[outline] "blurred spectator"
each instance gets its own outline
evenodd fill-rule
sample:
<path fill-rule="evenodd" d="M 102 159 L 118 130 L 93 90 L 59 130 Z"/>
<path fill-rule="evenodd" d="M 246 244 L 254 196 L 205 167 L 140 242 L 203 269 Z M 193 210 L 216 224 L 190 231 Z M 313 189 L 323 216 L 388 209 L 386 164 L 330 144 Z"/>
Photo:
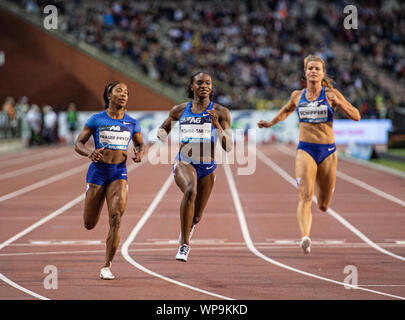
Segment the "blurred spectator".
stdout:
<path fill-rule="evenodd" d="M 18 127 L 17 129 L 18 123 L 16 119 L 15 104 L 15 99 L 12 97 L 7 97 L 2 107 L 2 111 L 6 114 L 7 118 L 6 119 L 7 123 L 5 124 L 5 128 L 6 132 L 5 135 L 9 137 L 16 137 L 18 132 Z"/>
<path fill-rule="evenodd" d="M 16 103 L 15 108 L 16 118 L 17 120 L 22 119 L 29 109 L 28 98 L 25 96 L 24 96 L 20 98 L 20 100 Z"/>
<path fill-rule="evenodd" d="M 54 112 L 52 107 L 46 104 L 43 108 L 43 127 L 42 136 L 45 142 L 49 144 L 53 144 L 57 143 L 57 131 L 56 133 L 57 125 L 57 114 Z"/>
<path fill-rule="evenodd" d="M 9 121 L 15 120 L 15 99 L 12 97 L 7 97 L 2 107 L 2 111 L 6 113 L 8 117 Z"/>
<path fill-rule="evenodd" d="M 78 114 L 77 116 L 76 106 L 74 103 L 70 103 L 67 110 L 66 116 L 67 126 L 70 133 L 70 143 L 73 144 L 74 144 L 75 137 L 75 133 L 77 128 Z"/>
<path fill-rule="evenodd" d="M 42 124 L 42 117 L 39 106 L 35 104 L 33 104 L 27 113 L 25 118 L 29 125 L 30 131 L 31 133 L 28 144 L 30 147 L 35 145 L 39 145 L 42 144 L 42 138 L 41 134 Z"/>

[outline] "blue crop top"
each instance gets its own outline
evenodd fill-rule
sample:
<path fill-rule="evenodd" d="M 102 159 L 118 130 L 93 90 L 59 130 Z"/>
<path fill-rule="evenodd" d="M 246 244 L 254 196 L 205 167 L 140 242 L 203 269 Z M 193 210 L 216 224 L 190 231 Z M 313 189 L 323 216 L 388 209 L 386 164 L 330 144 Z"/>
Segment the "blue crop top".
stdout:
<path fill-rule="evenodd" d="M 325 94 L 325 87 L 323 87 L 320 95 L 317 99 L 312 101 L 308 101 L 305 96 L 306 90 L 305 88 L 302 94 L 297 108 L 297 112 L 300 122 L 315 123 L 333 122 L 334 111 L 327 101 Z"/>
<path fill-rule="evenodd" d="M 138 133 L 141 129 L 138 121 L 125 113 L 123 119 L 113 119 L 109 117 L 106 111 L 102 111 L 102 112 L 92 115 L 87 121 L 85 125 L 93 131 L 93 136 L 96 148 L 98 149 L 104 146 L 107 149 L 127 151 L 129 142 L 130 142 L 134 133 Z"/>
<path fill-rule="evenodd" d="M 192 102 L 188 103 L 179 120 L 180 133 L 180 137 L 181 143 L 200 143 L 215 142 L 215 128 L 212 124 L 211 119 L 209 115 L 206 111 L 212 109 L 214 105 L 212 100 L 209 105 L 203 112 L 196 114 L 191 111 Z"/>

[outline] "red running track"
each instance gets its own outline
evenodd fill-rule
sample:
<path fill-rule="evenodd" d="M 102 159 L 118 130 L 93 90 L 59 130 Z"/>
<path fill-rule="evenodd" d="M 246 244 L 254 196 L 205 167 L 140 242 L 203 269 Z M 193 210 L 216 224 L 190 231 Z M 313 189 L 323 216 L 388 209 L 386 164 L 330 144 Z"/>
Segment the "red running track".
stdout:
<path fill-rule="evenodd" d="M 202 221 L 195 229 L 188 263 L 175 261 L 179 228 L 179 206 L 181 194 L 171 177 L 171 165 L 153 165 L 147 162 L 138 167 L 130 163 L 131 170 L 128 174 L 130 194 L 121 229 L 121 243 L 113 264 L 113 271 L 117 278 L 113 281 L 99 280 L 98 274 L 104 260 L 106 235 L 108 230 L 107 212 L 105 206 L 98 225 L 92 231 L 84 230 L 82 218 L 85 173 L 89 163 L 88 159 L 76 155 L 71 147 L 64 146 L 29 150 L 0 156 L 0 299 L 115 299 L 168 300 L 253 299 L 257 300 L 300 299 L 365 300 L 405 299 L 405 179 L 400 177 L 341 160 L 338 167 L 339 174 L 330 213 L 322 213 L 313 203 L 312 251 L 310 255 L 303 255 L 298 245 L 299 236 L 296 218 L 297 192 L 294 182 L 294 148 L 280 145 L 259 146 L 255 172 L 251 175 L 238 175 L 238 165 L 218 165 L 217 180 Z M 57 289 L 45 289 L 44 281 L 48 274 L 43 272 L 46 266 L 55 266 L 57 270 Z M 347 288 L 347 277 L 354 276 L 357 270 L 357 288 Z"/>

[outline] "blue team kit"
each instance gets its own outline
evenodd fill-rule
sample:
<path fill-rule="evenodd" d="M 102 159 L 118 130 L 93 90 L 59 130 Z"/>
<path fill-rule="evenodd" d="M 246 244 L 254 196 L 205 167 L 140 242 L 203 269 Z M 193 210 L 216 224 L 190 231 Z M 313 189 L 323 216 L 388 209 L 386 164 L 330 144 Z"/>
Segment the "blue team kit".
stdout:
<path fill-rule="evenodd" d="M 327 101 L 325 94 L 325 87 L 323 87 L 320 95 L 317 99 L 312 101 L 308 101 L 305 96 L 306 90 L 305 88 L 302 94 L 297 108 L 298 119 L 299 117 L 299 122 L 314 123 L 318 123 L 333 122 L 334 111 Z M 315 161 L 318 165 L 326 158 L 331 154 L 336 151 L 336 144 L 321 144 L 305 142 L 300 141 L 297 148 L 303 150 L 309 154 Z"/>
<path fill-rule="evenodd" d="M 207 111 L 213 109 L 214 103 L 211 101 L 208 107 L 203 112 L 196 114 L 191 111 L 192 102 L 189 102 L 181 115 L 179 120 L 180 134 L 180 139 L 181 143 L 215 143 L 215 128 Z M 176 157 L 175 161 L 183 161 L 191 164 L 195 169 L 197 173 L 197 180 L 199 180 L 210 174 L 216 169 L 217 165 L 216 161 L 202 162 L 191 159 L 183 155 L 179 152 Z M 176 163 L 173 167 L 173 175 L 175 175 Z"/>
<path fill-rule="evenodd" d="M 140 132 L 141 128 L 137 120 L 124 113 L 123 119 L 113 119 L 109 117 L 106 111 L 104 111 L 93 115 L 89 118 L 85 125 L 93 131 L 93 137 L 96 149 L 99 149 L 103 147 L 106 149 L 127 151 L 130 142 L 132 138 L 133 134 Z M 105 186 L 114 181 L 120 179 L 127 180 L 127 171 L 125 161 L 118 164 L 108 164 L 101 161 L 96 162 L 98 163 L 92 162 L 89 167 L 86 178 L 86 182 L 89 183 Z"/>

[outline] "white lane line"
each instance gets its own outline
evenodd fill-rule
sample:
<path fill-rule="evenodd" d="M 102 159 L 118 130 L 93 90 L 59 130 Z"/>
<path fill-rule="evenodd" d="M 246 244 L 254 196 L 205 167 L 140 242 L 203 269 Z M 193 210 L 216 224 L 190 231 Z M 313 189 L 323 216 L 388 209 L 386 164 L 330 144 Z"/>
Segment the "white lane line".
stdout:
<path fill-rule="evenodd" d="M 405 201 L 402 200 L 394 196 L 374 187 L 368 184 L 350 176 L 340 171 L 337 171 L 337 177 L 352 183 L 377 195 L 402 206 L 405 207 Z"/>
<path fill-rule="evenodd" d="M 405 287 L 405 285 L 392 285 L 386 284 L 382 284 L 380 285 L 359 285 L 362 287 Z"/>
<path fill-rule="evenodd" d="M 40 188 L 49 184 L 65 178 L 76 174 L 82 171 L 90 165 L 87 163 L 79 166 L 69 170 L 45 179 L 25 187 L 10 193 L 0 196 L 0 202 L 1 202 L 14 198 L 23 194 L 34 190 Z"/>
<path fill-rule="evenodd" d="M 100 240 L 59 240 L 61 241 L 53 240 L 29 240 L 31 241 L 27 244 L 13 244 L 10 246 L 53 246 L 80 245 L 78 246 L 85 245 L 104 245 L 104 243 Z"/>
<path fill-rule="evenodd" d="M 55 255 L 74 254 L 101 253 L 105 253 L 105 249 L 101 250 L 84 250 L 62 251 L 46 251 L 30 252 L 0 253 L 0 257 L 18 256 L 43 255 Z M 244 241 L 240 243 L 231 245 L 221 244 L 214 246 L 194 246 L 192 251 L 215 251 L 222 250 L 226 251 L 237 250 L 241 250 L 246 249 L 246 245 Z M 285 251 L 287 249 L 293 249 L 296 254 L 297 244 L 293 246 L 279 245 L 274 245 L 264 244 L 261 242 L 255 242 L 255 246 L 257 249 L 270 250 L 281 249 Z M 173 247 L 165 247 L 153 248 L 149 247 L 147 248 L 139 248 L 129 249 L 128 252 L 155 252 L 166 251 L 173 252 Z M 361 246 L 318 246 L 318 248 L 334 248 L 338 249 L 343 248 L 364 248 L 365 244 Z M 135 243 L 138 245 L 140 243 Z"/>
<path fill-rule="evenodd" d="M 351 163 L 353 163 L 362 167 L 366 167 L 370 168 L 386 173 L 388 173 L 397 177 L 405 178 L 405 172 L 395 169 L 376 163 L 352 157 L 343 153 L 339 153 L 339 158 Z"/>
<path fill-rule="evenodd" d="M 243 237 L 248 248 L 251 252 L 260 258 L 270 263 L 285 269 L 310 277 L 317 279 L 351 288 L 369 292 L 390 297 L 405 300 L 405 297 L 398 296 L 389 294 L 382 292 L 360 287 L 330 279 L 300 270 L 279 262 L 264 255 L 259 251 L 257 249 L 254 245 L 249 232 L 245 216 L 233 176 L 228 164 L 223 165 L 236 210 L 242 233 Z"/>
<path fill-rule="evenodd" d="M 17 159 L 8 159 L 4 161 L 0 161 L 0 168 L 2 169 L 8 166 L 9 166 L 22 163 L 31 162 L 31 161 L 50 157 L 48 156 L 54 154 L 58 155 L 72 153 L 72 149 L 68 148 L 70 149 L 62 150 L 49 150 L 37 153 L 33 155 L 28 154 L 31 151 L 27 151 L 28 155 L 24 154 L 18 155 Z"/>
<path fill-rule="evenodd" d="M 8 245 L 22 237 L 50 220 L 61 214 L 65 211 L 72 207 L 80 202 L 85 199 L 85 193 L 83 193 L 77 197 L 66 204 L 40 220 L 17 234 L 0 244 L 0 250 L 1 250 Z M 0 279 L 4 281 L 13 287 L 36 297 L 40 299 L 44 298 L 49 299 L 36 294 L 29 290 L 17 284 L 8 278 L 3 275 Z M 145 160 L 140 163 L 135 163 L 128 167 L 127 171 L 128 173 L 137 168 L 145 163 Z M 44 183 L 49 178 L 40 182 Z M 85 166 L 81 166 L 80 168 Z M 88 164 L 85 165 L 88 166 Z"/>
<path fill-rule="evenodd" d="M 337 177 L 338 177 L 355 185 L 371 192 L 390 201 L 391 201 L 405 207 L 405 201 L 402 200 L 377 188 L 374 187 L 362 181 L 355 178 L 351 177 L 348 175 L 339 170 L 337 170 Z M 278 149 L 284 153 L 293 157 L 295 157 L 296 153 L 284 146 L 278 146 Z"/>
<path fill-rule="evenodd" d="M 19 239 L 40 226 L 59 215 L 77 204 L 82 201 L 85 197 L 85 193 L 83 193 L 77 197 L 64 205 L 47 216 L 41 219 L 27 228 L 0 244 L 0 250 L 7 246 L 13 242 Z"/>
<path fill-rule="evenodd" d="M 64 156 L 57 158 L 47 161 L 31 166 L 22 168 L 2 174 L 0 174 L 0 180 L 2 180 L 15 177 L 20 175 L 25 174 L 36 171 L 42 169 L 51 167 L 65 162 L 66 163 L 76 160 L 77 160 L 81 159 L 76 156 Z"/>
<path fill-rule="evenodd" d="M 393 253 L 381 247 L 364 235 L 361 231 L 356 228 L 330 207 L 326 212 L 338 221 L 348 229 L 362 240 L 373 248 L 382 253 L 402 261 L 405 261 L 405 257 L 400 256 Z M 256 150 L 258 156 L 262 161 L 296 188 L 296 180 L 292 177 L 263 153 L 259 150 Z M 313 196 L 313 202 L 317 203 L 316 196 Z"/>
<path fill-rule="evenodd" d="M 51 255 L 65 255 L 78 254 L 101 253 L 105 254 L 105 250 L 76 250 L 74 251 L 56 251 L 34 252 L 30 252 L 10 253 L 0 254 L 0 257 L 20 256 Z M 235 250 L 242 250 L 246 249 L 245 243 L 243 243 L 243 246 L 223 247 L 193 247 L 193 251 L 213 251 L 222 250 L 226 251 Z M 128 252 L 136 253 L 139 252 L 173 252 L 173 248 L 172 247 L 168 248 L 141 248 L 129 249 Z M 262 248 L 266 249 L 266 247 L 257 246 L 258 248 Z"/>
<path fill-rule="evenodd" d="M 167 277 L 152 271 L 143 266 L 137 262 L 130 256 L 128 251 L 130 245 L 134 240 L 137 235 L 142 228 L 150 217 L 160 202 L 174 180 L 171 173 L 168 178 L 163 185 L 142 217 L 136 225 L 122 246 L 121 251 L 122 255 L 129 263 L 138 269 L 148 274 L 161 279 L 182 287 L 198 292 L 219 298 L 227 300 L 232 300 L 234 299 L 224 296 L 208 291 L 195 287 L 173 279 Z"/>
<path fill-rule="evenodd" d="M 0 274 L 0 280 L 4 281 L 5 282 L 11 286 L 32 296 L 33 296 L 41 300 L 50 300 L 49 298 L 45 297 L 27 289 L 23 287 L 12 281 L 6 277 L 1 273 Z"/>
<path fill-rule="evenodd" d="M 8 245 L 22 237 L 28 233 L 54 218 L 75 205 L 84 199 L 85 194 L 83 193 L 63 206 L 37 222 L 15 235 L 4 242 L 0 244 L 0 250 L 1 250 Z M 26 293 L 42 300 L 44 299 L 49 300 L 49 298 L 44 297 L 37 294 L 19 285 L 3 275 L 1 275 L 0 279 L 7 283 L 11 286 Z"/>
<path fill-rule="evenodd" d="M 12 243 L 7 246 L 12 247 L 51 247 L 60 246 L 64 247 L 69 246 L 105 246 L 104 240 L 78 240 L 46 241 L 38 240 L 27 243 Z M 365 242 L 352 243 L 348 243 L 341 241 L 318 241 L 314 240 L 311 242 L 319 248 L 364 248 L 369 246 Z M 225 242 L 219 239 L 193 239 L 190 243 L 194 246 L 214 246 L 218 245 L 225 246 L 236 246 L 243 245 L 245 242 Z M 298 240 L 275 240 L 277 241 L 265 242 L 256 242 L 256 245 L 273 249 L 276 248 L 294 248 L 301 242 Z M 161 239 L 163 240 L 150 242 L 137 242 L 136 246 L 146 246 L 150 247 L 157 246 L 171 246 L 174 244 L 178 245 L 178 240 L 170 239 L 171 240 Z M 387 247 L 403 248 L 405 244 L 387 243 L 379 243 L 380 246 Z"/>

